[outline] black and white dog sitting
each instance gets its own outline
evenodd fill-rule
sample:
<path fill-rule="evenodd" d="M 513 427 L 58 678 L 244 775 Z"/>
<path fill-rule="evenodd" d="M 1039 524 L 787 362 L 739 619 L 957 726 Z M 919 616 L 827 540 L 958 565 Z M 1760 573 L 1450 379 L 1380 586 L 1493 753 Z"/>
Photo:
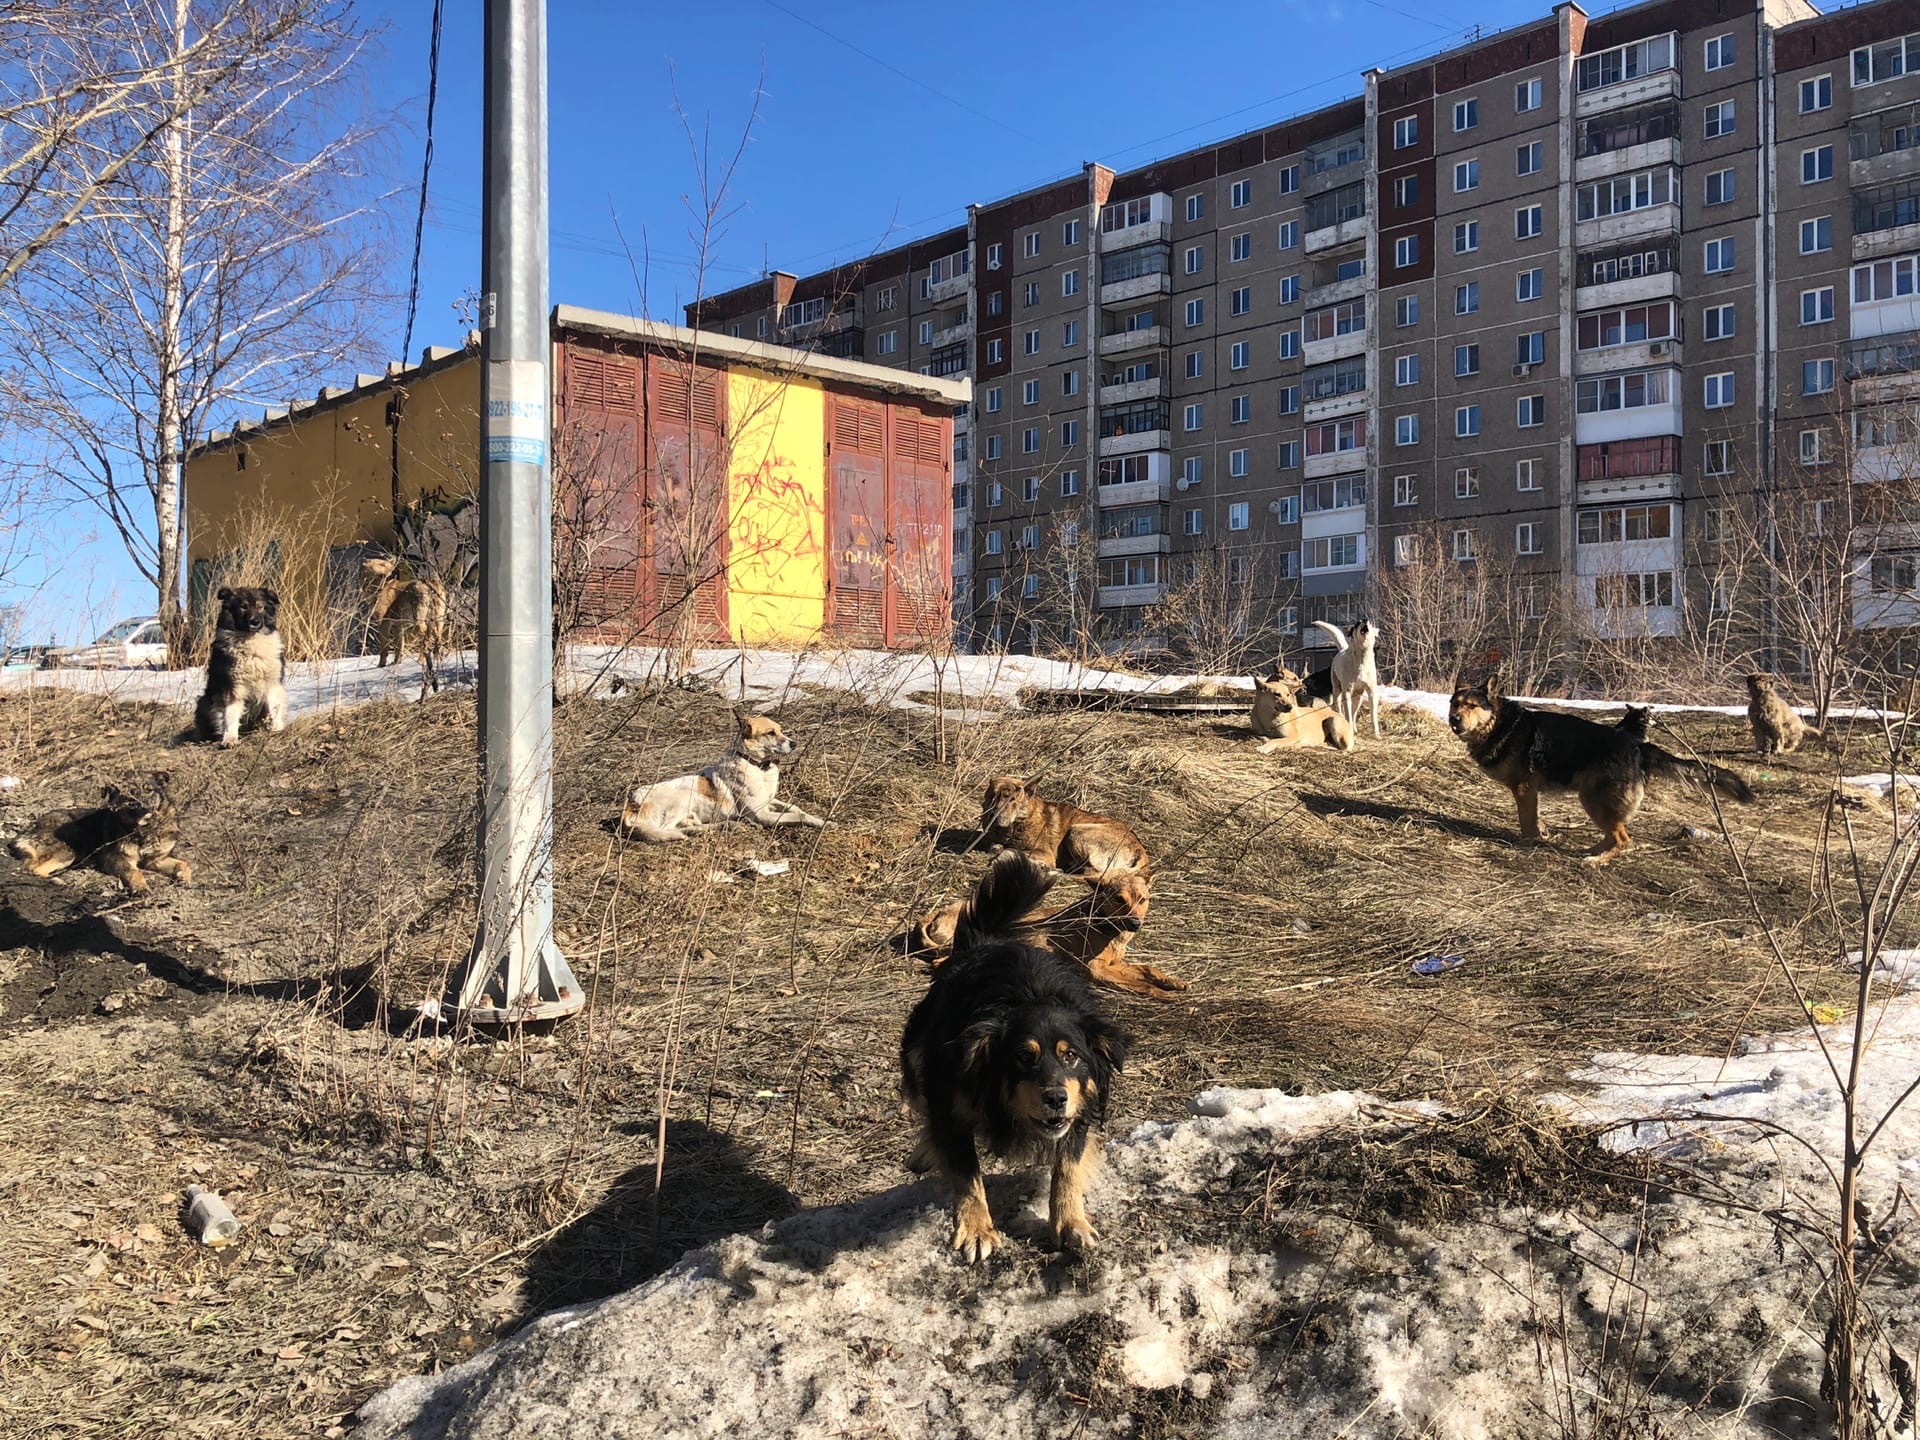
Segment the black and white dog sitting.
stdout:
<path fill-rule="evenodd" d="M 230 746 L 238 742 L 242 726 L 264 717 L 271 732 L 282 731 L 286 722 L 287 698 L 284 686 L 285 663 L 282 639 L 277 628 L 279 597 L 272 589 L 254 587 L 222 588 L 217 592 L 220 608 L 207 667 L 206 685 L 195 712 L 195 738 Z"/>

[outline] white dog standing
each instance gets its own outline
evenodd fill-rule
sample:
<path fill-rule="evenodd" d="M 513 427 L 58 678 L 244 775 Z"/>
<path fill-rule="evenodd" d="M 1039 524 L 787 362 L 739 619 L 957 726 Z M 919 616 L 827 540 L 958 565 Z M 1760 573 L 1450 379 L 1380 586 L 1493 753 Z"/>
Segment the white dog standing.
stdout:
<path fill-rule="evenodd" d="M 776 797 L 779 781 L 778 757 L 789 753 L 795 748 L 776 720 L 736 713 L 737 735 L 724 758 L 701 772 L 636 786 L 623 807 L 621 827 L 626 834 L 658 842 L 670 842 L 702 834 L 727 821 L 749 821 L 766 826 L 799 825 L 821 828 L 827 821 Z"/>
<path fill-rule="evenodd" d="M 1379 739 L 1378 694 L 1379 677 L 1375 657 L 1376 629 L 1364 618 L 1355 624 L 1350 633 L 1344 633 L 1330 622 L 1317 620 L 1311 623 L 1333 639 L 1338 648 L 1331 662 L 1332 704 L 1357 728 L 1363 693 L 1371 713 L 1373 737 Z"/>

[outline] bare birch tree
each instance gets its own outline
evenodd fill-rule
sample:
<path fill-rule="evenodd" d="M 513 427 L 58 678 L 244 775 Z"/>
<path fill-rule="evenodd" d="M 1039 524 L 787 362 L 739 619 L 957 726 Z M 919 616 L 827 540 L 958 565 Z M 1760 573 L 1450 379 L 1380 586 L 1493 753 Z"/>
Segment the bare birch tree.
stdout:
<path fill-rule="evenodd" d="M 249 33 L 271 33 L 272 44 L 233 60 L 214 80 L 196 68 L 215 27 L 237 25 L 220 0 L 122 0 L 119 41 L 144 79 L 98 127 L 98 138 L 49 159 L 46 184 L 88 200 L 42 263 L 22 279 L 0 325 L 12 354 L 16 412 L 35 419 L 52 447 L 58 477 L 105 513 L 141 573 L 156 586 L 159 613 L 176 645 L 182 644 L 183 446 L 216 417 L 242 406 L 280 403 L 360 350 L 378 313 L 376 281 L 386 233 L 383 199 L 367 170 L 380 129 L 363 111 L 354 81 L 369 39 L 346 0 L 258 0 L 244 7 Z"/>

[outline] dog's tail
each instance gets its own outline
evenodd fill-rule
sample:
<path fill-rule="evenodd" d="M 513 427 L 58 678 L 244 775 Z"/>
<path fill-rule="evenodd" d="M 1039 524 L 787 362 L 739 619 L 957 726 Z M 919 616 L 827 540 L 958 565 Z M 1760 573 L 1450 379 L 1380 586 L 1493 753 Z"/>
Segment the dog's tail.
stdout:
<path fill-rule="evenodd" d="M 1340 628 L 1330 622 L 1321 619 L 1310 622 L 1313 627 L 1319 629 L 1333 640 L 1337 647 L 1337 652 L 1343 652 L 1349 648 L 1348 638 Z"/>
<path fill-rule="evenodd" d="M 1644 743 L 1640 747 L 1644 769 L 1650 774 L 1660 774 L 1704 783 L 1716 791 L 1744 805 L 1754 802 L 1754 793 L 1746 781 L 1733 771 L 1701 761 L 1676 756 L 1653 743 Z"/>
<path fill-rule="evenodd" d="M 957 953 L 997 939 L 1006 939 L 1018 933 L 1020 920 L 1035 910 L 1053 884 L 1053 874 L 1019 852 L 1005 851 L 990 865 L 974 893 L 962 909 L 954 930 L 953 951 Z"/>

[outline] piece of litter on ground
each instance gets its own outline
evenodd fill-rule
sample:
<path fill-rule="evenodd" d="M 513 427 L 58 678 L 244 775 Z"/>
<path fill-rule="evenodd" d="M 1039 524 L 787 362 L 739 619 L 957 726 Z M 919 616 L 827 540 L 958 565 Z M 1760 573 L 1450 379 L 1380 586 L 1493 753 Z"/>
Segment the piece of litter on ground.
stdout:
<path fill-rule="evenodd" d="M 442 1001 L 437 998 L 429 998 L 421 1001 L 414 1008 L 419 1020 L 424 1023 L 439 1023 L 442 1019 Z"/>
<path fill-rule="evenodd" d="M 1809 1012 L 1812 1019 L 1816 1024 L 1833 1024 L 1844 1018 L 1846 1012 L 1839 1006 L 1828 1003 L 1820 1003 L 1812 1006 Z"/>
<path fill-rule="evenodd" d="M 19 787 L 22 782 L 18 776 L 7 774 L 0 774 L 0 791 L 12 790 Z"/>
<path fill-rule="evenodd" d="M 735 882 L 735 875 L 731 872 L 715 869 L 709 872 L 708 879 L 711 884 L 730 884 Z"/>
<path fill-rule="evenodd" d="M 748 862 L 746 868 L 762 877 L 770 877 L 788 873 L 790 869 L 790 861 L 785 859 L 774 861 L 763 861 L 755 859 Z"/>
<path fill-rule="evenodd" d="M 1700 827 L 1689 825 L 1682 827 L 1682 835 L 1684 839 L 1696 842 L 1706 842 L 1714 838 L 1713 833 Z"/>
<path fill-rule="evenodd" d="M 1433 955 L 1414 961 L 1411 968 L 1416 975 L 1425 976 L 1434 976 L 1459 967 L 1465 964 L 1465 957 L 1461 955 Z"/>

